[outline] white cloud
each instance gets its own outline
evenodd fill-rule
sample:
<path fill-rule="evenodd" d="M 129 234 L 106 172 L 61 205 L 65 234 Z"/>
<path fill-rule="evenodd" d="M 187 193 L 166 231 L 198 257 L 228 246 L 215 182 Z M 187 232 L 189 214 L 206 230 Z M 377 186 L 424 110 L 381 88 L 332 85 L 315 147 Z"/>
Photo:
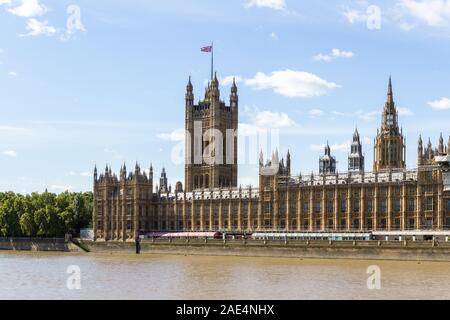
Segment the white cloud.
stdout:
<path fill-rule="evenodd" d="M 331 113 L 335 116 L 344 117 L 354 118 L 356 117 L 362 120 L 366 121 L 370 121 L 374 120 L 374 118 L 379 116 L 381 113 L 381 111 L 368 111 L 370 112 L 360 110 L 359 111 L 348 113 L 346 113 L 338 111 L 334 111 Z"/>
<path fill-rule="evenodd" d="M 409 31 L 415 28 L 416 26 L 416 24 L 411 23 L 404 21 L 400 22 L 399 21 L 398 26 L 399 28 L 405 31 Z"/>
<path fill-rule="evenodd" d="M 168 141 L 177 142 L 184 141 L 185 139 L 185 130 L 183 129 L 177 129 L 169 133 L 163 133 L 157 134 L 157 137 L 163 140 Z"/>
<path fill-rule="evenodd" d="M 3 5 L 7 4 L 11 4 L 11 0 L 0 0 L 0 6 Z"/>
<path fill-rule="evenodd" d="M 325 114 L 323 110 L 317 109 L 313 109 L 308 112 L 310 113 L 308 113 L 311 118 L 315 118 L 323 116 Z"/>
<path fill-rule="evenodd" d="M 330 145 L 331 152 L 335 151 L 342 152 L 347 151 L 350 149 L 351 145 L 351 140 L 350 142 L 349 140 L 339 144 L 334 144 Z M 321 151 L 325 149 L 326 144 L 312 144 L 311 146 L 310 144 L 310 149 L 314 151 Z"/>
<path fill-rule="evenodd" d="M 254 124 L 260 127 L 265 128 L 278 128 L 289 127 L 295 124 L 295 122 L 289 118 L 289 117 L 286 113 L 280 112 L 262 111 L 257 113 L 254 120 Z"/>
<path fill-rule="evenodd" d="M 86 172 L 78 172 L 72 171 L 68 173 L 70 174 L 68 175 L 73 176 L 88 177 L 92 177 L 93 175 L 93 173 L 85 171 Z"/>
<path fill-rule="evenodd" d="M 398 115 L 403 116 L 411 116 L 415 114 L 408 108 L 404 107 L 399 107 L 397 108 L 398 114 Z"/>
<path fill-rule="evenodd" d="M 284 128 L 288 128 L 296 126 L 295 121 L 290 118 L 286 113 L 282 112 L 263 111 L 259 111 L 255 108 L 252 114 L 249 114 L 251 120 L 246 123 L 239 123 L 239 135 L 248 136 L 260 133 L 266 133 L 270 130 L 275 130 Z"/>
<path fill-rule="evenodd" d="M 442 99 L 429 102 L 428 101 L 428 105 L 437 110 L 446 110 L 450 109 L 450 99 L 445 97 L 442 98 Z"/>
<path fill-rule="evenodd" d="M 258 72 L 252 79 L 245 80 L 245 84 L 257 90 L 271 89 L 275 92 L 284 96 L 291 97 L 299 97 L 306 98 L 324 95 L 333 89 L 340 87 L 340 86 L 333 82 L 329 82 L 311 73 L 301 71 L 285 70 L 280 71 L 275 71 L 268 75 L 262 72 Z"/>
<path fill-rule="evenodd" d="M 312 58 L 317 61 L 323 61 L 328 62 L 336 58 L 352 58 L 354 55 L 354 53 L 350 51 L 346 51 L 335 48 L 330 52 L 331 53 L 325 54 L 319 53 Z"/>
<path fill-rule="evenodd" d="M 17 156 L 17 152 L 14 150 L 6 150 L 8 151 L 4 151 L 2 154 L 9 157 L 15 157 Z"/>
<path fill-rule="evenodd" d="M 18 16 L 30 18 L 31 17 L 40 16 L 46 13 L 48 10 L 44 5 L 39 3 L 39 0 L 22 0 L 22 4 L 14 8 L 8 9 L 8 12 Z"/>
<path fill-rule="evenodd" d="M 428 25 L 434 27 L 442 26 L 450 24 L 450 0 L 399 0 L 398 7 L 403 10 L 403 12 L 412 17 Z"/>
<path fill-rule="evenodd" d="M 248 0 L 245 6 L 248 8 L 253 7 L 274 9 L 275 10 L 286 11 L 286 5 L 285 0 Z"/>
<path fill-rule="evenodd" d="M 17 76 L 17 72 L 13 71 L 10 71 L 8 74 L 11 76 Z"/>
<path fill-rule="evenodd" d="M 272 40 L 278 40 L 278 36 L 277 33 L 273 32 L 271 32 L 270 35 L 269 35 Z"/>
<path fill-rule="evenodd" d="M 240 76 L 234 76 L 230 75 L 232 76 L 227 76 L 223 78 L 220 78 L 219 81 L 220 85 L 225 86 L 230 86 L 233 82 L 233 78 L 235 79 L 235 83 L 238 83 L 243 81 L 243 78 Z"/>
<path fill-rule="evenodd" d="M 104 150 L 105 153 L 110 154 L 115 158 L 117 159 L 121 159 L 123 158 L 122 154 L 121 154 L 115 150 L 106 148 Z"/>
<path fill-rule="evenodd" d="M 33 18 L 32 18 L 27 21 L 26 31 L 30 31 L 26 34 L 22 34 L 21 36 L 37 36 L 42 34 L 45 35 L 50 36 L 56 33 L 57 29 L 53 26 L 49 25 L 47 20 L 41 22 Z"/>

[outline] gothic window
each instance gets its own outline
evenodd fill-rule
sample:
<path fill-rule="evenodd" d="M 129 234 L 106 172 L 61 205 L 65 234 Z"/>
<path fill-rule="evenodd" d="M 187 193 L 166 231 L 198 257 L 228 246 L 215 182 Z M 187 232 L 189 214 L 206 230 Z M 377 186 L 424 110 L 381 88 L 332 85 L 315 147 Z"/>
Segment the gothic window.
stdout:
<path fill-rule="evenodd" d="M 321 227 L 321 221 L 322 220 L 318 219 L 316 221 L 316 229 L 320 229 Z"/>
<path fill-rule="evenodd" d="M 328 201 L 327 204 L 327 213 L 331 214 L 332 212 L 333 214 L 333 203 L 332 201 Z"/>
<path fill-rule="evenodd" d="M 309 206 L 308 202 L 304 202 L 303 205 L 303 211 L 304 213 L 308 213 L 309 211 Z"/>
<path fill-rule="evenodd" d="M 328 228 L 331 228 L 329 229 L 333 228 L 333 219 L 328 219 Z"/>
<path fill-rule="evenodd" d="M 401 203 L 399 198 L 395 198 L 394 201 L 394 212 L 400 212 L 401 208 Z"/>
<path fill-rule="evenodd" d="M 408 229 L 414 229 L 415 227 L 415 219 L 413 218 L 409 219 L 408 220 Z"/>
<path fill-rule="evenodd" d="M 372 200 L 368 200 L 367 203 L 367 213 L 370 214 L 372 213 L 373 209 L 373 204 Z"/>
<path fill-rule="evenodd" d="M 386 199 L 381 199 L 380 204 L 380 212 L 382 213 L 386 213 L 387 211 L 387 203 Z"/>
<path fill-rule="evenodd" d="M 315 213 L 320 213 L 321 211 L 321 205 L 320 201 L 316 201 L 315 204 Z"/>
<path fill-rule="evenodd" d="M 358 213 L 359 212 L 360 202 L 358 198 L 356 199 L 354 199 L 353 204 L 353 211 L 354 213 Z"/>
<path fill-rule="evenodd" d="M 341 198 L 341 212 L 346 212 L 347 210 L 347 203 L 346 198 Z"/>
<path fill-rule="evenodd" d="M 409 198 L 408 201 L 408 211 L 411 212 L 415 211 L 415 199 L 413 198 Z"/>
<path fill-rule="evenodd" d="M 433 197 L 426 197 L 425 208 L 426 211 L 432 211 L 433 209 Z"/>
<path fill-rule="evenodd" d="M 396 230 L 400 229 L 401 222 L 399 218 L 395 218 L 397 219 L 394 219 L 394 222 L 393 229 L 398 229 Z"/>

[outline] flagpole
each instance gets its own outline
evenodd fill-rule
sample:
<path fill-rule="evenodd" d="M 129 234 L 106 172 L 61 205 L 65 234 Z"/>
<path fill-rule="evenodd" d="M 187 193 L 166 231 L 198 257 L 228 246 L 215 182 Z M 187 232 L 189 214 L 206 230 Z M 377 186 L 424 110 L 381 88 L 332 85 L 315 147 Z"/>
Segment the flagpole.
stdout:
<path fill-rule="evenodd" d="M 213 64 L 214 66 L 214 45 L 212 41 L 211 48 L 211 82 L 213 79 L 213 75 L 214 69 Z"/>

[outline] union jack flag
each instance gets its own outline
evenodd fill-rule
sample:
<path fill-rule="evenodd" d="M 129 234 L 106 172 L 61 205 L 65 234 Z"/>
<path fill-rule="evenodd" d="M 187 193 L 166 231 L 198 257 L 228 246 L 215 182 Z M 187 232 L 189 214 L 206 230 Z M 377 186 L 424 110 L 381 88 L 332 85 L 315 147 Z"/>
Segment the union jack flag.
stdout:
<path fill-rule="evenodd" d="M 207 47 L 203 47 L 201 48 L 201 52 L 212 52 L 213 47 L 211 46 L 205 46 Z"/>

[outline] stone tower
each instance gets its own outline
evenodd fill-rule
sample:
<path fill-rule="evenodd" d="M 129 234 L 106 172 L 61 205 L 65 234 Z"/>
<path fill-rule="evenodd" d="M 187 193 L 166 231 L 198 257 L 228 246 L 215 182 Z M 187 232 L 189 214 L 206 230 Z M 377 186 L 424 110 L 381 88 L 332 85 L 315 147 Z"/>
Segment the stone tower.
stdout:
<path fill-rule="evenodd" d="M 333 156 L 331 156 L 331 151 L 328 142 L 324 149 L 325 151 L 324 155 L 320 157 L 319 164 L 319 173 L 324 175 L 329 174 L 334 174 L 336 171 L 336 158 Z"/>
<path fill-rule="evenodd" d="M 225 187 L 237 187 L 237 154 L 238 102 L 237 86 L 234 80 L 231 87 L 230 102 L 228 106 L 220 98 L 219 82 L 216 74 L 213 80 L 208 83 L 204 98 L 195 105 L 194 101 L 193 88 L 190 77 L 186 90 L 185 102 L 186 106 L 185 122 L 186 134 L 185 184 L 185 188 L 187 192 L 197 189 L 205 189 Z"/>
<path fill-rule="evenodd" d="M 362 145 L 360 141 L 359 131 L 356 128 L 353 137 L 353 141 L 351 145 L 351 153 L 349 154 L 348 161 L 348 168 L 349 172 L 363 172 L 364 170 L 364 158 L 365 158 L 362 152 Z"/>
<path fill-rule="evenodd" d="M 393 97 L 392 85 L 391 78 L 389 78 L 388 93 L 382 116 L 382 120 L 381 129 L 378 129 L 374 147 L 374 164 L 373 168 L 376 172 L 394 169 L 403 169 L 406 167 L 405 158 L 405 141 L 401 131 L 398 125 L 398 116 Z"/>

